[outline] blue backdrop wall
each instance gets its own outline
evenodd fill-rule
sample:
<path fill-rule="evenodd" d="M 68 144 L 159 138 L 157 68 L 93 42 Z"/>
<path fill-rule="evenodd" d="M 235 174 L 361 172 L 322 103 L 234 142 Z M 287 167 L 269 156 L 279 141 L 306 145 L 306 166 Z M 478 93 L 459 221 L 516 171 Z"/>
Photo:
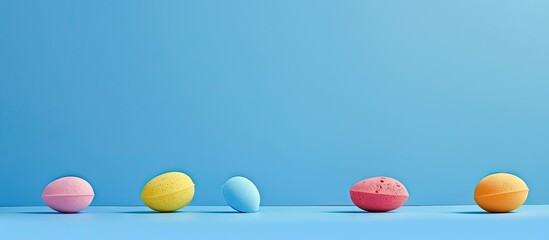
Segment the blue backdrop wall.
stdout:
<path fill-rule="evenodd" d="M 48 182 L 64 175 L 76 175 L 87 179 L 96 189 L 95 205 L 141 205 L 140 190 L 149 179 L 162 172 L 176 170 L 187 172 L 196 182 L 195 205 L 224 204 L 220 187 L 230 176 L 241 175 L 252 178 L 260 189 L 264 205 L 351 204 L 347 191 L 355 182 L 371 176 L 386 175 L 399 179 L 407 186 L 411 195 L 408 204 L 471 204 L 475 184 L 487 174 L 501 171 L 519 174 L 531 187 L 529 204 L 549 203 L 549 72 L 549 1 L 543 1 L 317 1 L 129 1 L 0 1 L 0 205 L 42 205 L 40 193 Z"/>

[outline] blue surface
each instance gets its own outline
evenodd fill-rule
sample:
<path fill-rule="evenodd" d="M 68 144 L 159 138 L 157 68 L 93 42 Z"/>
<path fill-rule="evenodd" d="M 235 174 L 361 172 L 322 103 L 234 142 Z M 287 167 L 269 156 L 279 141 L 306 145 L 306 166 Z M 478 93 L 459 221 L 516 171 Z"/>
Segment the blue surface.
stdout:
<path fill-rule="evenodd" d="M 80 214 L 66 215 L 58 214 L 45 207 L 36 207 L 0 208 L 0 239 L 33 239 L 39 236 L 43 239 L 205 239 L 461 239 L 547 239 L 547 227 L 549 223 L 549 206 L 524 206 L 514 213 L 506 214 L 487 214 L 474 206 L 404 207 L 394 212 L 386 213 L 367 213 L 354 207 L 325 206 L 327 207 L 262 207 L 260 212 L 248 214 L 238 213 L 228 207 L 186 207 L 184 211 L 170 214 L 152 212 L 144 207 L 93 207 Z"/>
<path fill-rule="evenodd" d="M 49 181 L 65 175 L 76 175 L 87 179 L 96 189 L 95 205 L 138 205 L 140 189 L 149 179 L 162 172 L 178 170 L 188 173 L 196 183 L 195 205 L 223 205 L 221 186 L 230 176 L 241 175 L 252 178 L 260 190 L 265 204 L 294 204 L 298 205 L 351 204 L 347 190 L 355 183 L 367 177 L 387 175 L 402 181 L 410 190 L 409 204 L 471 204 L 474 186 L 484 175 L 500 171 L 516 173 L 529 184 L 531 191 L 527 204 L 549 203 L 548 178 L 549 160 L 549 43 L 549 1 L 474 0 L 456 1 L 423 0 L 365 1 L 282 0 L 278 1 L 140 1 L 2 0 L 0 6 L 0 205 L 41 205 L 40 193 Z"/>

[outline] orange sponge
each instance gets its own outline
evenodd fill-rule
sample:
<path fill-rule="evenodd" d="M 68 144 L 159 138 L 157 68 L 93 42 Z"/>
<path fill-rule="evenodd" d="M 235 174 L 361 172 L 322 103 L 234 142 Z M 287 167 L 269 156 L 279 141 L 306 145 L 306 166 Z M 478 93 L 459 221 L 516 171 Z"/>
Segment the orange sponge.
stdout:
<path fill-rule="evenodd" d="M 497 173 L 484 177 L 478 184 L 475 189 L 474 198 L 479 207 L 480 207 L 488 212 L 495 213 L 501 213 L 510 212 L 520 207 L 524 203 L 527 198 L 529 189 L 524 181 L 520 178 L 514 175 L 506 173 Z"/>

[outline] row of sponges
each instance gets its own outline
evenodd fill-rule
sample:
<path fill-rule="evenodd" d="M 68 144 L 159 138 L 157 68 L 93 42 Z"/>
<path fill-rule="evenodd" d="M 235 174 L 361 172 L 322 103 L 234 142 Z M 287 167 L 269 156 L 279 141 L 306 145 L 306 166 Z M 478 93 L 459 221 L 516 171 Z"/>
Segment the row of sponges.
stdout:
<path fill-rule="evenodd" d="M 478 184 L 474 192 L 474 198 L 477 204 L 486 211 L 495 213 L 510 212 L 522 206 L 528 195 L 529 190 L 525 182 L 517 176 L 506 173 L 496 173 L 483 178 Z M 188 175 L 180 172 L 169 172 L 160 175 L 149 181 L 143 188 L 141 195 L 143 202 L 150 208 L 159 212 L 174 212 L 188 205 L 194 195 L 194 183 Z M 384 212 L 396 209 L 403 205 L 407 200 L 409 195 L 405 186 L 397 180 L 389 177 L 373 177 L 361 181 L 352 186 L 350 190 L 350 198 L 356 206 L 364 210 L 372 212 Z M 50 208 L 62 213 L 72 213 L 81 211 L 90 205 L 94 197 L 93 187 L 83 179 L 75 177 L 64 177 L 54 181 L 47 185 L 42 194 L 42 198 Z M 238 176 L 229 179 L 222 187 L 223 195 L 228 205 L 237 211 L 246 213 L 259 211 L 260 202 L 260 194 L 254 183 L 246 178 Z"/>
<path fill-rule="evenodd" d="M 527 198 L 529 190 L 525 182 L 517 176 L 506 173 L 498 173 L 485 176 L 477 185 L 474 192 L 474 199 L 479 207 L 488 212 L 495 213 L 504 213 L 513 211 L 523 205 Z M 409 196 L 408 191 L 402 183 L 395 179 L 387 177 L 376 177 L 363 180 L 355 184 L 350 191 L 351 199 L 356 206 L 364 210 L 372 212 L 384 212 L 396 209 L 403 205 L 407 200 Z"/>
<path fill-rule="evenodd" d="M 157 176 L 150 180 L 142 189 L 141 198 L 148 207 L 159 212 L 174 212 L 188 205 L 194 196 L 194 183 L 188 175 L 180 172 L 169 172 Z M 86 180 L 76 177 L 62 177 L 48 184 L 42 194 L 42 198 L 49 207 L 61 213 L 76 213 L 88 207 L 91 203 L 94 197 L 94 191 L 92 187 Z M 231 178 L 224 183 L 222 187 L 223 196 L 228 205 L 237 211 L 249 213 L 258 211 L 260 204 L 260 195 L 258 190 L 254 183 L 245 177 L 237 176 Z"/>
<path fill-rule="evenodd" d="M 160 175 L 154 178 L 147 183 L 142 190 L 141 197 L 145 204 L 152 209 L 159 212 L 171 212 L 176 211 L 186 206 L 192 199 L 194 195 L 194 184 L 191 178 L 186 174 L 179 172 L 168 172 Z M 222 187 L 223 196 L 228 205 L 240 212 L 254 212 L 258 211 L 260 204 L 260 195 L 258 190 L 254 183 L 245 177 L 235 176 L 226 181 Z"/>

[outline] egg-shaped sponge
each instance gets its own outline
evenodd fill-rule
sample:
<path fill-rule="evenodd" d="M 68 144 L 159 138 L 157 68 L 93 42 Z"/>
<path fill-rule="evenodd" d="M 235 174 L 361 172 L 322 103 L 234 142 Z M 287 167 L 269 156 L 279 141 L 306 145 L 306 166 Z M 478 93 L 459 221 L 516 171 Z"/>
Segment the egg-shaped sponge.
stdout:
<path fill-rule="evenodd" d="M 69 176 L 60 178 L 53 181 L 46 186 L 42 193 L 42 198 L 49 207 L 61 213 L 76 213 L 88 207 L 94 199 L 94 191 L 91 185 L 85 180 L 81 178 Z"/>
<path fill-rule="evenodd" d="M 228 205 L 234 209 L 240 212 L 247 213 L 256 212 L 259 210 L 260 202 L 260 196 L 259 191 L 254 183 L 248 179 L 240 176 L 236 176 L 229 179 L 222 187 L 224 198 Z"/>
<path fill-rule="evenodd" d="M 351 199 L 356 206 L 364 210 L 371 212 L 384 212 L 396 209 L 403 205 L 407 200 L 409 196 L 407 189 L 402 183 L 395 179 L 387 177 L 373 177 L 361 181 L 352 186 L 350 190 L 350 195 Z"/>
<path fill-rule="evenodd" d="M 148 207 L 159 212 L 171 212 L 179 210 L 189 204 L 194 195 L 195 186 L 191 178 L 186 174 L 179 172 L 168 172 L 155 177 L 146 184 L 142 189 L 141 198 Z"/>
<path fill-rule="evenodd" d="M 474 198 L 478 206 L 488 212 L 497 213 L 501 213 L 510 212 L 518 208 L 523 205 L 527 198 L 529 190 L 525 182 L 520 178 L 514 175 L 506 173 L 495 173 L 487 176 L 480 181 L 476 187 L 474 193 Z"/>

